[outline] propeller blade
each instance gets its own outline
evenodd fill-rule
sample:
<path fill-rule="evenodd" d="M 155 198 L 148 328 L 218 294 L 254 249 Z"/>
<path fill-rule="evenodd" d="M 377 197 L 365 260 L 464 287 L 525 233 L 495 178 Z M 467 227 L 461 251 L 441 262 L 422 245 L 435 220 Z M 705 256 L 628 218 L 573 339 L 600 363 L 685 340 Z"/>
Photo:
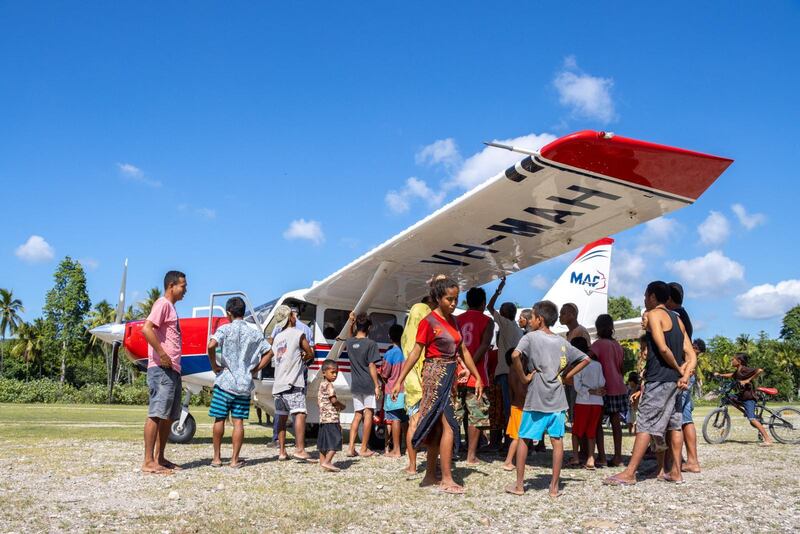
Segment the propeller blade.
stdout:
<path fill-rule="evenodd" d="M 120 325 L 123 321 L 125 309 L 126 283 L 128 263 L 128 259 L 126 258 L 124 265 L 121 287 L 119 294 L 118 304 L 116 310 L 115 323 Z"/>
<path fill-rule="evenodd" d="M 119 361 L 119 351 L 121 347 L 121 342 L 115 341 L 112 346 L 111 369 L 109 380 L 108 404 L 113 404 L 113 392 Z"/>

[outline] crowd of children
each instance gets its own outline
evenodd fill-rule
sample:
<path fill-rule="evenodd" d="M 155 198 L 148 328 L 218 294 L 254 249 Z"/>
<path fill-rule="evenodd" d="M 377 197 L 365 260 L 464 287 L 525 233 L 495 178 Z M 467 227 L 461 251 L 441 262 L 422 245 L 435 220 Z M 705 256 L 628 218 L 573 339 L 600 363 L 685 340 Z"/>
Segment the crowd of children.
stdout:
<path fill-rule="evenodd" d="M 442 275 L 432 281 L 430 298 L 412 308 L 406 326 L 394 325 L 388 331 L 392 346 L 382 355 L 369 335 L 371 324 L 367 314 L 351 315 L 352 334 L 341 341 L 347 345 L 352 371 L 351 390 L 355 412 L 346 455 L 366 457 L 376 454 L 368 446 L 374 412 L 383 411 L 387 429 L 385 457 L 401 458 L 404 444 L 409 457 L 408 476 L 417 473 L 416 452 L 424 447 L 428 454 L 427 471 L 421 485 L 435 485 L 449 493 L 463 493 L 464 488 L 452 479 L 451 461 L 460 444 L 462 425 L 467 431 L 467 465 L 476 465 L 479 443 L 489 427 L 505 434 L 504 445 L 492 438 L 494 451 L 508 450 L 501 468 L 517 476 L 505 491 L 517 495 L 524 494 L 526 462 L 531 445 L 543 446 L 546 434 L 552 446 L 552 476 L 548 494 L 555 499 L 561 494 L 559 482 L 564 453 L 563 440 L 571 410 L 572 451 L 567 466 L 591 469 L 622 465 L 622 426 L 636 436 L 631 458 L 624 470 L 603 480 L 612 486 L 636 484 L 636 470 L 649 449 L 658 459 L 658 479 L 681 484 L 683 472 L 699 472 L 688 390 L 693 379 L 698 350 L 705 350 L 701 339 L 691 343 L 691 324 L 682 303 L 682 287 L 653 281 L 646 288 L 639 365 L 623 379 L 623 349 L 615 339 L 613 319 L 601 314 L 595 322 L 597 340 L 592 343 L 587 330 L 577 323 L 578 308 L 570 303 L 559 309 L 550 301 L 541 301 L 519 314 L 511 302 L 494 309 L 505 280 L 488 303 L 484 290 L 471 290 L 467 296 L 469 311 L 457 319 L 454 314 L 459 294 L 457 283 Z M 306 375 L 304 364 L 314 357 L 305 329 L 296 328 L 297 318 L 286 305 L 276 308 L 271 344 L 243 321 L 246 304 L 236 296 L 225 305 L 230 323 L 218 328 L 208 343 L 208 356 L 216 376 L 209 413 L 214 418 L 212 467 L 222 466 L 221 446 L 226 420 L 233 419 L 233 449 L 230 465 L 236 468 L 245 465 L 240 453 L 255 375 L 273 361 L 275 372 L 274 390 L 280 459 L 286 459 L 286 419 L 294 417 L 295 460 L 312 461 L 304 446 Z M 317 445 L 321 470 L 339 472 L 332 459 L 344 447 L 339 413 L 345 408 L 334 388 L 339 369 L 333 359 L 321 365 L 317 399 L 320 421 Z M 736 379 L 741 386 L 740 400 L 747 417 L 769 445 L 770 438 L 754 415 L 753 381 L 762 370 L 747 368 L 747 354 L 737 354 L 733 361 L 734 372 L 718 376 Z M 605 418 L 611 425 L 614 451 L 611 461 L 606 460 L 603 432 Z M 144 472 L 167 473 L 180 467 L 146 459 Z M 565 338 L 550 331 L 559 319 L 569 329 Z M 161 328 L 164 321 L 152 313 L 153 329 Z M 362 428 L 361 448 L 355 450 L 359 424 Z M 684 441 L 690 461 L 681 466 Z M 164 348 L 147 338 L 159 356 Z M 153 396 L 151 410 L 155 412 L 161 397 Z M 499 355 L 491 350 L 492 343 L 500 349 Z M 575 396 L 571 403 L 567 385 Z M 492 318 L 483 313 L 487 306 Z"/>

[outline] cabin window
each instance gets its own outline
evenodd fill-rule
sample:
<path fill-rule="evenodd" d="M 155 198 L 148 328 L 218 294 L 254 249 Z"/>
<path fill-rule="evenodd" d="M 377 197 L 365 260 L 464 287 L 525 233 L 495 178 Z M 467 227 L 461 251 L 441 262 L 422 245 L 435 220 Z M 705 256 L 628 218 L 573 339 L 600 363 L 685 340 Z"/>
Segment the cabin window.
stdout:
<path fill-rule="evenodd" d="M 389 330 L 397 321 L 395 315 L 391 314 L 376 312 L 368 314 L 372 324 L 369 337 L 375 341 L 381 343 L 391 343 L 389 335 Z"/>
<path fill-rule="evenodd" d="M 349 310 L 342 310 L 329 308 L 324 311 L 323 320 L 323 335 L 328 340 L 334 340 L 345 326 L 348 320 L 350 312 Z"/>

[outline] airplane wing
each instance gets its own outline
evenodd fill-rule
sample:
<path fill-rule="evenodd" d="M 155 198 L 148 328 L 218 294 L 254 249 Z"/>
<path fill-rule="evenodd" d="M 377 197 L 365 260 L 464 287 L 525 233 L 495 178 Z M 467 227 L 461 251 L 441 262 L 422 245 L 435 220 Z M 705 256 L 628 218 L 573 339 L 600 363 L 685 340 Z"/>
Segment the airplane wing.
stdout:
<path fill-rule="evenodd" d="M 733 161 L 729 159 L 592 131 L 582 131 L 558 139 L 471 190 L 316 284 L 305 294 L 308 301 L 338 303 L 350 310 L 361 298 L 368 285 L 376 287 L 370 291 L 371 307 L 391 309 L 410 306 L 427 293 L 427 281 L 437 273 L 452 275 L 464 288 L 484 284 L 503 275 L 513 273 L 591 242 L 692 204 Z M 380 270 L 385 271 L 380 284 L 369 284 Z"/>

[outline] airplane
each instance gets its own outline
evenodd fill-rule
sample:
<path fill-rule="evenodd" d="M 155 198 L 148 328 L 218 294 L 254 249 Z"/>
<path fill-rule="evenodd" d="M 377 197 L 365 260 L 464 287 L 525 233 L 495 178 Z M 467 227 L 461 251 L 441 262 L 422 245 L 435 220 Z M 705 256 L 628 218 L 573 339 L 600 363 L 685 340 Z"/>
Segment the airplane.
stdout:
<path fill-rule="evenodd" d="M 345 428 L 352 422 L 353 408 L 349 389 L 351 368 L 340 338 L 346 338 L 350 328 L 349 313 L 368 312 L 373 323 L 372 336 L 384 351 L 389 347 L 388 329 L 395 323 L 404 324 L 408 309 L 428 293 L 428 280 L 439 272 L 455 278 L 463 289 L 482 285 L 694 203 L 732 163 L 730 159 L 619 136 L 609 132 L 585 130 L 559 138 L 536 151 L 494 143 L 486 144 L 519 153 L 525 157 L 310 287 L 289 292 L 254 308 L 242 290 L 210 294 L 207 317 L 180 318 L 182 335 L 182 374 L 185 393 L 180 419 L 172 424 L 171 442 L 188 443 L 197 426 L 189 410 L 189 397 L 212 385 L 214 378 L 206 353 L 207 338 L 228 319 L 214 315 L 215 299 L 233 295 L 243 296 L 250 312 L 245 320 L 268 335 L 274 326 L 273 311 L 280 303 L 298 309 L 298 318 L 310 326 L 314 335 L 315 358 L 309 366 L 307 397 L 309 437 L 318 419 L 316 393 L 321 365 L 327 358 L 336 361 L 340 372 L 334 385 L 338 396 L 346 405 L 341 422 Z M 141 370 L 147 366 L 147 344 L 141 332 L 144 321 L 122 322 L 120 313 L 115 323 L 92 329 L 93 336 L 112 344 L 112 367 L 116 367 L 120 347 Z M 272 380 L 267 372 L 255 382 L 254 403 L 273 413 Z M 603 281 L 598 272 L 588 271 L 576 275 L 584 291 L 589 287 L 600 292 Z M 119 302 L 124 306 L 125 274 Z"/>

